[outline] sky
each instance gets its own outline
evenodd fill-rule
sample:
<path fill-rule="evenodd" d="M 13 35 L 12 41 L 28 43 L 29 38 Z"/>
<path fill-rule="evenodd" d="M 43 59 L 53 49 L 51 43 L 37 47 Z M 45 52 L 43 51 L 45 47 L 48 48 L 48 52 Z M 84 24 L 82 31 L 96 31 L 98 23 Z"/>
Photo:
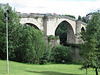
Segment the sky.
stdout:
<path fill-rule="evenodd" d="M 62 14 L 60 15 L 64 14 L 73 15 L 77 18 L 80 14 L 80 16 L 84 16 L 89 13 L 97 10 L 100 10 L 100 0 L 0 0 L 0 3 L 9 3 L 9 5 L 13 7 L 17 12 L 28 13 L 51 13 Z"/>

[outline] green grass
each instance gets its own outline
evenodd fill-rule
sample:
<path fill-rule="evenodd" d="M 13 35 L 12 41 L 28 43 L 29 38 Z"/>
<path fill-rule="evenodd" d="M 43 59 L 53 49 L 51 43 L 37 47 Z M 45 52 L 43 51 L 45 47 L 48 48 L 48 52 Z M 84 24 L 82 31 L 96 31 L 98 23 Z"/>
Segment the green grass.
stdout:
<path fill-rule="evenodd" d="M 10 72 L 9 75 L 85 75 L 85 69 L 83 70 L 78 69 L 82 66 L 81 65 L 67 64 L 56 64 L 42 65 L 27 64 L 25 64 L 11 61 L 9 63 L 9 68 Z M 6 61 L 2 60 L 0 60 L 0 75 L 8 75 L 6 71 L 7 71 L 6 66 Z M 95 71 L 94 70 L 90 68 L 89 70 L 88 68 L 88 75 L 95 75 Z M 99 75 L 100 75 L 100 69 L 99 71 Z"/>

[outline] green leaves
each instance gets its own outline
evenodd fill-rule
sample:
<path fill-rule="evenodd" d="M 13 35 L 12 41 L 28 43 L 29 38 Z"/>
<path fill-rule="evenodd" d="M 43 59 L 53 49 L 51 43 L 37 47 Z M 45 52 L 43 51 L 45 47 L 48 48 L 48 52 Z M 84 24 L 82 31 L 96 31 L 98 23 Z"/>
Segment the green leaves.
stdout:
<path fill-rule="evenodd" d="M 37 64 L 41 63 L 41 57 L 43 60 L 44 54 L 45 54 L 47 49 L 43 34 L 42 32 L 38 30 L 33 27 L 29 26 L 28 27 L 26 26 L 21 26 L 23 27 L 19 27 L 17 34 L 18 35 L 14 38 L 16 38 L 15 43 L 16 44 L 15 48 L 16 46 L 15 50 L 16 54 L 15 52 L 16 58 L 17 60 L 15 61 L 18 61 L 28 63 L 33 63 Z"/>
<path fill-rule="evenodd" d="M 100 59 L 99 55 L 100 49 L 100 13 L 94 13 L 91 20 L 89 21 L 87 25 L 86 32 L 82 32 L 82 39 L 84 40 L 84 44 L 81 45 L 81 49 L 80 51 L 82 58 L 83 56 L 84 62 L 86 62 L 86 65 L 87 63 L 89 67 L 97 68 L 100 67 Z M 88 59 L 89 62 L 87 62 Z"/>
<path fill-rule="evenodd" d="M 78 20 L 80 20 L 81 22 L 82 19 L 80 15 L 78 16 Z"/>
<path fill-rule="evenodd" d="M 72 59 L 71 55 L 72 51 L 70 47 L 66 47 L 61 45 L 59 45 L 55 46 L 52 50 L 52 55 L 51 53 L 52 59 L 52 61 L 56 63 L 65 63 L 73 61 L 72 60 Z"/>
<path fill-rule="evenodd" d="M 44 59 L 48 60 L 44 57 L 48 57 L 47 56 L 46 54 L 50 54 L 47 51 L 47 46 L 45 41 L 44 38 L 42 31 L 38 30 L 37 31 L 34 27 L 28 26 L 28 27 L 24 25 L 21 25 L 19 22 L 19 18 L 14 10 L 12 10 L 12 8 L 7 4 L 8 5 L 4 5 L 6 6 L 4 7 L 0 6 L 0 59 L 6 59 L 6 24 L 2 21 L 6 18 L 4 16 L 4 12 L 5 8 L 8 8 L 10 11 L 9 15 L 10 17 L 9 24 L 8 22 L 8 26 L 9 30 L 8 28 L 9 34 L 8 32 L 9 36 L 9 59 L 12 60 L 22 62 L 30 63 L 34 63 L 38 64 L 42 62 L 42 60 L 46 60 Z"/>

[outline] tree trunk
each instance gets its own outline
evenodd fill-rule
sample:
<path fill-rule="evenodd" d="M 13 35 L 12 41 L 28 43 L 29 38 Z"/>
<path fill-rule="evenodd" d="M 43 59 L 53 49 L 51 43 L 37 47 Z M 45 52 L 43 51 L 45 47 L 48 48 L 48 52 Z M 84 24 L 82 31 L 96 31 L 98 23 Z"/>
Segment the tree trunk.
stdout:
<path fill-rule="evenodd" d="M 95 69 L 96 75 L 98 75 L 98 71 L 97 68 L 98 70 L 97 66 Z"/>
<path fill-rule="evenodd" d="M 87 75 L 87 64 L 86 66 L 86 75 Z"/>

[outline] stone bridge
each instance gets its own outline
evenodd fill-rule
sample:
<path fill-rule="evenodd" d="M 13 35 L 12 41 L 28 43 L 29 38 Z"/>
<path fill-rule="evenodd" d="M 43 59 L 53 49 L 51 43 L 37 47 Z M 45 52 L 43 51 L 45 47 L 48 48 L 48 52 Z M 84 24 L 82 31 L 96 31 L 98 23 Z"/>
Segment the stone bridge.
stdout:
<path fill-rule="evenodd" d="M 21 24 L 25 24 L 28 25 L 26 24 L 30 25 L 34 26 L 34 27 L 43 31 L 44 31 L 44 32 L 46 36 L 53 35 L 55 36 L 55 33 L 56 29 L 60 23 L 64 22 L 66 24 L 68 32 L 67 33 L 66 40 L 67 38 L 67 43 L 72 44 L 78 44 L 82 43 L 82 41 L 80 37 L 80 33 L 81 31 L 86 29 L 86 24 L 82 22 L 72 18 L 65 16 L 54 15 L 42 14 L 34 14 L 36 15 L 32 14 L 28 14 L 18 13 L 18 14 L 20 18 L 20 22 Z"/>

